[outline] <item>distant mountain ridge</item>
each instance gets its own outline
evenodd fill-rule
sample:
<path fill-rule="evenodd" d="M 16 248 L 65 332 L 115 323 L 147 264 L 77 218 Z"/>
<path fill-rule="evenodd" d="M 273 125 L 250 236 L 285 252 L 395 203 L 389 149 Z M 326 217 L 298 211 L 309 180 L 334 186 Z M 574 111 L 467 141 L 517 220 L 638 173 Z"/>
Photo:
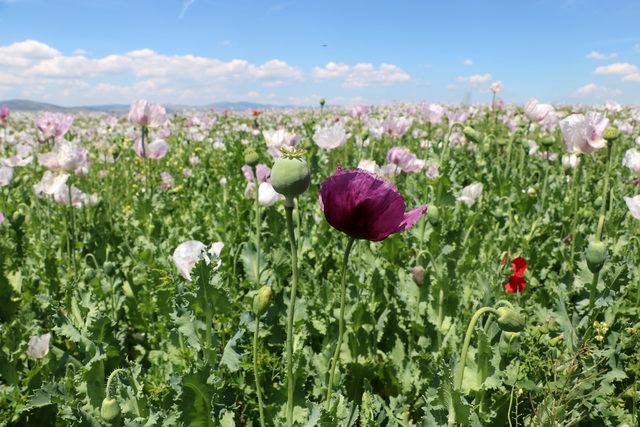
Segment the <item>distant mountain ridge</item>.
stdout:
<path fill-rule="evenodd" d="M 129 104 L 111 104 L 82 106 L 66 107 L 48 103 L 19 99 L 12 99 L 10 100 L 0 101 L 0 105 L 6 105 L 11 111 L 32 112 L 40 112 L 44 111 L 73 113 L 82 112 L 127 113 L 129 109 Z M 295 108 L 292 106 L 284 106 L 246 102 L 218 102 L 207 105 L 201 106 L 170 104 L 164 106 L 169 113 L 188 111 L 205 111 L 210 109 L 221 110 L 232 110 L 236 111 L 274 109 Z"/>

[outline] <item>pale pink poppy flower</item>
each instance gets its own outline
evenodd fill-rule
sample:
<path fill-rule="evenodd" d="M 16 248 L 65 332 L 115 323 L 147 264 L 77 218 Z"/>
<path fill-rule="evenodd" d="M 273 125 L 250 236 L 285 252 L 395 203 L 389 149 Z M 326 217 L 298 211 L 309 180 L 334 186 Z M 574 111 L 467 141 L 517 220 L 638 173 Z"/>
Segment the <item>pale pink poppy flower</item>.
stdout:
<path fill-rule="evenodd" d="M 400 168 L 403 172 L 410 173 L 419 172 L 423 168 L 425 164 L 424 160 L 417 159 L 416 155 L 410 151 L 404 148 L 400 147 L 392 147 L 387 153 L 387 160 Z"/>
<path fill-rule="evenodd" d="M 180 275 L 186 280 L 191 281 L 191 273 L 198 260 L 203 259 L 207 265 L 211 264 L 212 258 L 217 260 L 217 264 L 212 269 L 217 270 L 221 264 L 220 255 L 225 243 L 219 242 L 214 243 L 208 251 L 202 242 L 194 240 L 188 240 L 177 246 L 173 254 L 170 258 L 174 263 Z"/>
<path fill-rule="evenodd" d="M 433 164 L 429 164 L 427 167 L 426 173 L 427 178 L 431 179 L 435 179 L 439 177 L 440 175 L 438 166 Z"/>
<path fill-rule="evenodd" d="M 0 213 L 0 225 L 2 225 L 4 223 L 5 219 L 5 217 L 3 213 L 1 211 Z"/>
<path fill-rule="evenodd" d="M 355 105 L 357 106 L 353 106 L 350 112 L 350 116 L 353 118 L 359 118 L 364 116 L 368 113 L 369 109 L 369 107 L 368 106 L 360 105 Z"/>
<path fill-rule="evenodd" d="M 26 352 L 27 356 L 32 358 L 39 359 L 44 357 L 48 354 L 50 349 L 50 345 L 51 333 L 47 333 L 39 336 L 37 335 L 31 336 L 28 343 L 28 347 Z"/>
<path fill-rule="evenodd" d="M 606 146 L 606 141 L 603 137 L 604 131 L 608 124 L 608 120 L 602 113 L 590 112 L 585 115 L 581 114 L 573 114 L 560 121 L 559 125 L 564 139 L 568 153 L 581 152 L 589 153 Z"/>
<path fill-rule="evenodd" d="M 43 176 L 40 182 L 33 186 L 34 192 L 36 194 L 54 195 L 59 192 L 61 187 L 66 190 L 66 183 L 69 177 L 69 174 L 55 174 L 50 171 L 46 171 Z"/>
<path fill-rule="evenodd" d="M 131 104 L 128 116 L 129 121 L 134 124 L 150 128 L 156 128 L 162 126 L 166 121 L 166 110 L 159 104 L 149 102 L 146 100 L 137 100 Z"/>
<path fill-rule="evenodd" d="M 386 164 L 380 167 L 380 173 L 383 177 L 390 178 L 394 177 L 400 174 L 401 173 L 401 169 L 396 165 L 392 163 L 388 164 Z"/>
<path fill-rule="evenodd" d="M 562 164 L 565 169 L 575 168 L 578 164 L 580 162 L 580 158 L 574 153 L 567 155 L 563 155 L 561 160 Z"/>
<path fill-rule="evenodd" d="M 2 106 L 0 106 L 0 125 L 5 125 L 10 115 L 10 111 L 8 107 L 4 105 Z"/>
<path fill-rule="evenodd" d="M 622 165 L 630 169 L 635 176 L 640 177 L 640 152 L 632 147 L 625 152 L 624 157 L 622 161 Z"/>
<path fill-rule="evenodd" d="M 171 174 L 167 172 L 163 172 L 159 175 L 161 176 L 161 181 L 160 188 L 163 190 L 167 190 L 175 185 L 175 181 Z"/>
<path fill-rule="evenodd" d="M 497 81 L 493 83 L 492 83 L 490 87 L 490 90 L 495 94 L 496 94 L 502 91 L 503 86 L 501 81 Z"/>
<path fill-rule="evenodd" d="M 259 183 L 267 182 L 269 178 L 271 173 L 271 169 L 267 166 L 263 164 L 258 164 L 256 167 L 256 172 Z M 253 168 L 248 165 L 244 165 L 241 169 L 245 177 L 249 183 L 254 183 L 255 177 L 254 179 Z"/>
<path fill-rule="evenodd" d="M 98 196 L 95 194 L 86 194 L 73 185 L 69 191 L 69 187 L 66 183 L 65 185 L 58 187 L 56 192 L 53 195 L 55 201 L 62 205 L 71 206 L 75 208 L 79 208 L 96 205 L 98 201 Z"/>
<path fill-rule="evenodd" d="M 356 168 L 361 169 L 377 175 L 381 175 L 380 169 L 376 162 L 373 160 L 366 159 L 362 159 L 358 164 Z"/>
<path fill-rule="evenodd" d="M 463 123 L 465 122 L 467 118 L 467 114 L 465 111 L 461 110 L 454 111 L 450 110 L 447 110 L 446 114 L 450 125 L 457 123 Z"/>
<path fill-rule="evenodd" d="M 495 111 L 500 111 L 504 109 L 504 100 L 500 98 L 496 98 L 494 102 L 492 104 L 492 109 Z"/>
<path fill-rule="evenodd" d="M 149 144 L 145 143 L 143 148 L 142 139 L 139 137 L 134 147 L 135 152 L 139 157 L 148 159 L 159 160 L 165 157 L 169 149 L 169 145 L 162 139 L 158 139 L 153 142 Z"/>
<path fill-rule="evenodd" d="M 13 168 L 7 167 L 0 167 L 0 188 L 7 186 L 11 181 L 13 177 L 14 173 L 14 172 Z"/>
<path fill-rule="evenodd" d="M 422 108 L 427 121 L 432 124 L 437 124 L 441 122 L 444 114 L 445 110 L 441 105 L 437 104 L 429 104 Z"/>
<path fill-rule="evenodd" d="M 262 133 L 270 155 L 276 159 L 282 155 L 278 149 L 285 146 L 291 147 L 297 145 L 300 139 L 300 137 L 293 133 L 288 132 L 285 128 L 281 128 L 276 130 L 264 130 Z"/>
<path fill-rule="evenodd" d="M 193 172 L 191 168 L 183 168 L 183 172 L 182 170 L 183 176 L 188 178 L 192 176 L 193 174 Z"/>
<path fill-rule="evenodd" d="M 554 111 L 553 105 L 546 104 L 542 104 L 538 102 L 536 98 L 532 98 L 526 103 L 524 110 L 525 114 L 532 122 L 537 123 L 541 123 L 550 113 Z"/>
<path fill-rule="evenodd" d="M 410 127 L 413 121 L 413 118 L 399 117 L 392 117 L 387 119 L 383 123 L 383 127 L 385 132 L 392 136 L 400 137 L 403 136 Z"/>
<path fill-rule="evenodd" d="M 74 117 L 70 115 L 58 114 L 48 112 L 35 120 L 35 123 L 40 133 L 41 139 L 45 141 L 54 138 L 60 138 L 69 130 L 74 120 Z"/>
<path fill-rule="evenodd" d="M 480 183 L 473 183 L 463 188 L 460 195 L 457 200 L 465 204 L 469 207 L 473 206 L 482 193 L 483 189 L 483 185 Z"/>
<path fill-rule="evenodd" d="M 193 155 L 189 157 L 189 162 L 191 166 L 195 166 L 199 164 L 201 160 L 200 159 L 197 155 Z"/>
<path fill-rule="evenodd" d="M 50 170 L 58 172 L 62 171 L 67 172 L 73 171 L 81 175 L 88 167 L 88 151 L 73 142 L 65 141 L 61 141 L 56 143 L 52 151 L 48 153 L 39 154 L 38 157 L 39 162 Z"/>
<path fill-rule="evenodd" d="M 385 128 L 382 121 L 378 119 L 374 118 L 369 118 L 366 123 L 368 130 L 370 136 L 374 139 L 380 139 L 385 132 Z"/>
<path fill-rule="evenodd" d="M 314 142 L 320 147 L 326 150 L 331 150 L 339 147 L 347 142 L 347 135 L 341 123 L 337 123 L 332 126 L 318 127 L 315 131 L 313 138 Z"/>
<path fill-rule="evenodd" d="M 630 213 L 635 219 L 639 219 L 640 221 L 640 195 L 635 196 L 631 198 L 627 197 L 624 197 L 625 203 L 626 203 Z"/>
<path fill-rule="evenodd" d="M 284 197 L 276 192 L 273 187 L 271 183 L 267 182 L 261 182 L 258 188 L 258 200 L 260 205 L 267 207 L 274 205 L 277 201 L 284 198 Z"/>

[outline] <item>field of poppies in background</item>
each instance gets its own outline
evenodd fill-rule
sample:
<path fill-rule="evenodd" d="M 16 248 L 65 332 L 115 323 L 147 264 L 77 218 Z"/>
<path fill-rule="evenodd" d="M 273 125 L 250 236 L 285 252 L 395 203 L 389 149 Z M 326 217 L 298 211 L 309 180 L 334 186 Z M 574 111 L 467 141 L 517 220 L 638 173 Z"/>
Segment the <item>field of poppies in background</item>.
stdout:
<path fill-rule="evenodd" d="M 640 110 L 612 103 L 593 107 L 547 105 L 532 99 L 525 106 L 503 105 L 496 83 L 492 105 L 403 104 L 342 109 L 322 104 L 314 109 L 234 112 L 216 111 L 168 114 L 162 106 L 142 100 L 133 102 L 128 115 L 25 113 L 0 110 L 0 425 L 383 426 L 638 426 L 640 398 L 640 163 Z"/>

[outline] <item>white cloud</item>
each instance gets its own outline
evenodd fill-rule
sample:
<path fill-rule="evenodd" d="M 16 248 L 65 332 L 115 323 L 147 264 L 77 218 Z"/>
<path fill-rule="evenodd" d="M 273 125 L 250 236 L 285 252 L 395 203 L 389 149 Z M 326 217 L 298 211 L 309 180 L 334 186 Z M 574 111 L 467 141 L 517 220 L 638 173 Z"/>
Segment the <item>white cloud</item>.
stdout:
<path fill-rule="evenodd" d="M 633 72 L 635 73 L 628 74 L 623 77 L 622 80 L 625 81 L 640 82 L 640 72 Z"/>
<path fill-rule="evenodd" d="M 463 61 L 463 65 L 469 66 L 473 65 L 474 61 L 470 59 L 466 59 Z"/>
<path fill-rule="evenodd" d="M 340 64 L 333 62 L 329 62 L 323 67 L 315 67 L 312 74 L 316 79 L 343 78 L 345 86 L 353 88 L 361 88 L 376 85 L 387 85 L 406 82 L 411 80 L 411 76 L 396 65 L 383 63 L 376 68 L 373 64 L 367 63 L 359 63 L 354 65 Z"/>
<path fill-rule="evenodd" d="M 586 58 L 590 59 L 601 60 L 605 60 L 617 58 L 617 53 L 605 54 L 598 51 L 591 51 L 590 53 L 586 55 Z"/>
<path fill-rule="evenodd" d="M 222 60 L 215 58 L 187 54 L 183 55 L 165 55 L 150 49 L 135 50 L 122 54 L 113 54 L 97 58 L 89 57 L 82 49 L 68 55 L 43 43 L 33 40 L 27 40 L 0 47 L 0 97 L 22 97 L 71 104 L 85 102 L 126 102 L 139 96 L 181 102 L 205 103 L 215 99 L 228 99 L 255 89 L 255 86 L 280 87 L 291 85 L 304 81 L 304 72 L 280 59 L 274 59 L 258 64 L 242 59 Z"/>
<path fill-rule="evenodd" d="M 594 71 L 595 74 L 610 75 L 625 75 L 637 72 L 638 70 L 637 66 L 629 63 L 616 63 L 608 65 L 597 67 Z"/>
<path fill-rule="evenodd" d="M 614 96 L 621 95 L 622 91 L 618 89 L 611 89 L 607 87 L 603 86 L 596 85 L 595 83 L 589 83 L 580 87 L 575 91 L 574 95 L 578 97 L 583 97 L 592 95 L 605 96 Z"/>
<path fill-rule="evenodd" d="M 469 76 L 461 76 L 456 78 L 456 81 L 463 83 L 468 83 L 473 86 L 479 85 L 479 84 L 487 82 L 491 80 L 492 76 L 489 72 L 484 74 L 476 74 Z"/>

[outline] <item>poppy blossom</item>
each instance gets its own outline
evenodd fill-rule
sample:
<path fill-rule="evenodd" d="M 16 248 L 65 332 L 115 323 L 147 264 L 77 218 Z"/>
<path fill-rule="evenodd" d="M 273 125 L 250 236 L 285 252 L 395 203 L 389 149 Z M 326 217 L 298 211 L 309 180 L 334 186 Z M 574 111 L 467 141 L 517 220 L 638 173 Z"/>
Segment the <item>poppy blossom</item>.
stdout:
<path fill-rule="evenodd" d="M 526 287 L 526 282 L 524 278 L 524 273 L 527 268 L 527 263 L 525 259 L 521 257 L 517 257 L 511 261 L 513 273 L 509 278 L 508 282 L 504 286 L 506 291 L 510 293 L 515 293 L 524 291 Z"/>
<path fill-rule="evenodd" d="M 406 207 L 404 199 L 394 185 L 369 172 L 360 169 L 348 170 L 343 170 L 338 166 L 335 173 L 322 182 L 320 189 L 320 204 L 327 220 L 331 226 L 355 239 L 364 239 L 372 241 L 382 241 L 390 235 L 411 228 L 427 210 L 427 205 L 405 212 Z"/>

